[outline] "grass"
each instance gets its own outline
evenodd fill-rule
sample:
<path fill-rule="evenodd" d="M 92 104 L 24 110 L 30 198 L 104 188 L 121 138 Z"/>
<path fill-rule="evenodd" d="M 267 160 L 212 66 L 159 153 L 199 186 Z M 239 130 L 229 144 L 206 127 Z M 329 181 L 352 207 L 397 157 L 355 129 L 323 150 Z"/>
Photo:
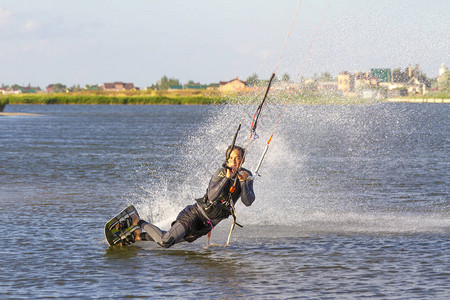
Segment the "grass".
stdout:
<path fill-rule="evenodd" d="M 450 97 L 450 95 L 446 93 L 432 92 L 428 93 L 424 94 L 426 95 L 416 95 L 412 96 L 402 97 L 400 98 L 411 99 L 449 99 Z"/>
<path fill-rule="evenodd" d="M 114 105 L 125 104 L 207 104 L 211 104 L 216 103 L 220 99 L 201 95 L 163 95 L 129 94 L 125 93 L 121 94 L 115 94 L 79 93 L 64 93 L 56 94 L 29 94 L 11 95 L 3 96 L 0 101 L 5 101 L 10 104 L 89 104 L 93 105 L 98 104 L 110 104 Z"/>
<path fill-rule="evenodd" d="M 0 95 L 0 108 L 3 109 L 4 105 L 9 104 L 79 104 L 96 105 L 100 104 L 117 105 L 129 104 L 136 105 L 162 104 L 171 105 L 226 104 L 258 104 L 263 100 L 265 89 L 251 92 L 234 93 L 223 95 L 216 91 L 200 90 L 154 91 L 156 90 L 144 91 L 108 92 L 102 91 L 86 91 L 66 93 L 38 94 Z M 288 98 L 288 104 L 327 105 L 369 104 L 380 101 L 371 99 L 364 99 L 356 97 L 348 98 L 337 95 L 319 95 L 312 93 L 296 93 L 288 97 L 288 92 L 278 92 L 274 91 L 269 94 L 268 102 L 278 104 L 283 104 Z"/>

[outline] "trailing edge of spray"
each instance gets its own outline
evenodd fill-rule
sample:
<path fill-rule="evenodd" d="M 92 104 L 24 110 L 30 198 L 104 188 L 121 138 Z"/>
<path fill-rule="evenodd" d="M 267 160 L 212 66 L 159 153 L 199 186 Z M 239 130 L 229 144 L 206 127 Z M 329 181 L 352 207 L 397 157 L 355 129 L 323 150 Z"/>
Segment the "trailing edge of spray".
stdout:
<path fill-rule="evenodd" d="M 258 172 L 264 159 L 277 127 L 284 113 L 287 104 L 294 90 L 295 85 L 299 78 L 305 62 L 308 56 L 312 46 L 314 43 L 320 28 L 324 20 L 329 7 L 331 3 L 331 0 L 329 0 L 325 10 L 319 23 L 314 34 L 314 36 L 310 43 L 309 47 L 308 47 L 307 51 L 303 57 L 300 67 L 295 80 L 292 84 L 288 95 L 283 105 L 283 108 L 279 115 L 279 116 L 274 126 L 272 133 L 267 142 L 266 146 L 254 171 L 254 177 L 259 174 Z M 274 72 L 268 86 L 262 105 L 263 105 L 266 98 L 271 85 L 272 79 L 275 75 L 275 72 Z M 292 28 L 293 22 L 292 23 L 287 37 L 289 37 L 290 32 Z M 287 39 L 286 40 L 282 51 L 283 53 L 285 48 Z M 300 0 L 297 7 L 297 11 L 300 4 L 301 0 Z M 278 64 L 275 70 L 277 70 L 278 66 L 280 62 L 278 60 Z M 259 106 L 257 111 L 260 109 Z M 281 54 L 279 60 L 282 56 Z"/>
<path fill-rule="evenodd" d="M 299 11 L 301 0 L 299 0 L 293 17 L 287 34 L 282 46 L 278 60 L 275 68 L 271 76 L 263 99 L 261 103 L 258 107 L 255 113 L 252 123 L 251 128 L 251 132 L 248 144 L 247 145 L 246 150 L 244 154 L 244 158 L 252 139 L 257 138 L 256 129 L 258 120 L 260 115 L 261 115 L 262 109 L 266 101 L 269 92 L 278 70 L 280 63 L 285 51 L 287 43 L 289 39 L 291 32 Z M 254 179 L 256 175 L 259 175 L 258 172 L 264 158 L 268 150 L 269 145 L 272 138 L 272 136 L 268 142 L 262 155 L 251 179 Z"/>
<path fill-rule="evenodd" d="M 275 69 L 271 76 L 263 99 L 256 111 L 252 120 L 250 136 L 247 144 L 244 153 L 237 171 L 239 172 L 252 140 L 258 137 L 256 133 L 257 124 L 268 95 L 282 58 L 290 35 L 298 13 L 301 2 L 301 0 L 299 0 L 297 7 L 288 32 L 283 44 Z M 331 2 L 331 0 L 329 0 L 326 8 L 307 51 L 304 56 L 296 78 L 284 103 L 283 108 L 275 124 L 271 135 L 269 139 L 254 171 L 254 175 L 249 179 L 252 180 L 259 174 L 258 172 L 266 155 L 276 129 L 284 113 L 288 101 L 294 89 L 294 87 L 299 77 L 306 59 L 314 42 L 325 17 Z M 236 214 L 232 200 L 230 201 L 233 218 L 233 223 L 232 223 L 227 242 L 224 246 L 227 247 L 229 244 L 232 232 L 236 224 Z M 234 147 L 237 136 L 242 125 L 240 124 L 234 136 L 231 149 Z M 211 230 L 208 234 L 206 249 L 210 246 L 221 246 L 216 244 L 209 244 L 211 234 Z M 236 186 L 238 177 L 236 176 L 235 180 L 229 192 L 233 192 Z M 227 155 L 224 165 L 227 163 L 231 150 Z"/>

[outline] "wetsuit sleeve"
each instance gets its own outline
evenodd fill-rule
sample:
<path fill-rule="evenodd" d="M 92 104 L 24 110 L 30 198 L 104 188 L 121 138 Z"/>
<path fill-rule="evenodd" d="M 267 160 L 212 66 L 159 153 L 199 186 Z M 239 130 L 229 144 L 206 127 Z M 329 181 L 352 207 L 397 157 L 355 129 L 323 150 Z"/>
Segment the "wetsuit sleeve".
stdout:
<path fill-rule="evenodd" d="M 241 200 L 245 206 L 249 206 L 254 202 L 255 198 L 255 196 L 253 188 L 253 180 L 247 180 L 245 181 L 240 181 L 241 191 Z M 248 171 L 250 175 L 252 174 Z"/>
<path fill-rule="evenodd" d="M 207 191 L 207 195 L 209 200 L 213 201 L 217 199 L 222 193 L 224 188 L 227 184 L 229 180 L 226 176 L 224 169 L 220 169 L 215 172 L 210 181 Z"/>

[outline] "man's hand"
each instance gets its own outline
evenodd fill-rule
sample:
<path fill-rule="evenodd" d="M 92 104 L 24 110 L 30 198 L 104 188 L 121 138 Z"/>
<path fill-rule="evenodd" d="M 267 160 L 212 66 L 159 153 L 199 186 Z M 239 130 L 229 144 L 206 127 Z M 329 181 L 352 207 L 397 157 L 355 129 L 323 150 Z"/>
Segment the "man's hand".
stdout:
<path fill-rule="evenodd" d="M 232 178 L 236 173 L 237 169 L 234 167 L 227 167 L 227 171 L 226 176 L 228 178 Z"/>
<path fill-rule="evenodd" d="M 248 176 L 249 178 L 249 173 L 243 170 L 242 170 L 238 173 L 238 177 L 240 181 L 244 181 L 247 180 Z"/>

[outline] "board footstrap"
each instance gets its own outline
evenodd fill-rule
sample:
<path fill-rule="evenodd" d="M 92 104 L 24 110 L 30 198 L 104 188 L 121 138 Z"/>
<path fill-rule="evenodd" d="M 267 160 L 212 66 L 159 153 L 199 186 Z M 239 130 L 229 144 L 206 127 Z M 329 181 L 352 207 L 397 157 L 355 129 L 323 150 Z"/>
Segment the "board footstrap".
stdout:
<path fill-rule="evenodd" d="M 127 245 L 135 242 L 134 231 L 141 228 L 138 226 L 132 226 L 127 228 L 126 229 L 121 231 L 117 231 L 117 232 L 113 234 L 116 236 L 113 240 L 113 243 L 116 244 L 122 242 L 122 244 Z"/>

